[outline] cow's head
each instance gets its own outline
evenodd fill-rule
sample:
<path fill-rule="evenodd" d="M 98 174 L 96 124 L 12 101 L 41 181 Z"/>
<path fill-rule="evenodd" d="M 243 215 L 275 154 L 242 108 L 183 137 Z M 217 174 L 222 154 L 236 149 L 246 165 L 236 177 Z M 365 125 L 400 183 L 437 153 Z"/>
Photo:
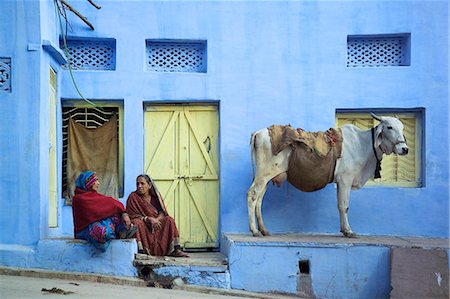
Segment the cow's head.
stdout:
<path fill-rule="evenodd" d="M 393 152 L 399 155 L 406 155 L 408 152 L 408 147 L 403 132 L 404 127 L 402 123 L 398 118 L 392 117 L 380 117 L 371 112 L 372 117 L 381 123 L 376 127 L 375 138 L 374 142 L 375 148 L 380 147 L 383 152 L 389 155 Z"/>

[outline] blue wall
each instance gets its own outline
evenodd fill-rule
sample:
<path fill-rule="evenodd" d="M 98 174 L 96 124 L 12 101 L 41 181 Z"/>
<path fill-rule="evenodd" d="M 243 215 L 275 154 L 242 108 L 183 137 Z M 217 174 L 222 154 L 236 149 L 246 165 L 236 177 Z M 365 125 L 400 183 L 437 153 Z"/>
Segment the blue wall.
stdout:
<path fill-rule="evenodd" d="M 0 207 L 0 243 L 32 244 L 38 241 L 40 236 L 40 189 L 42 181 L 39 175 L 40 152 L 38 150 L 40 146 L 39 131 L 41 127 L 40 118 L 40 61 L 42 53 L 40 46 L 40 36 L 39 1 L 2 1 L 0 12 L 0 57 L 10 57 L 12 70 L 11 79 L 12 93 L 0 93 Z"/>
<path fill-rule="evenodd" d="M 390 249 L 386 247 L 370 246 L 337 246 L 332 248 L 316 244 L 304 247 L 289 244 L 274 246 L 247 246 L 239 244 L 235 244 L 229 259 L 231 278 L 231 288 L 236 289 L 242 289 L 259 292 L 279 292 L 297 294 L 299 271 L 299 260 L 309 261 L 309 273 L 313 294 L 319 298 L 388 298 L 391 290 L 390 279 Z"/>
<path fill-rule="evenodd" d="M 361 234 L 400 235 L 449 237 L 448 73 L 448 19 L 449 9 L 447 1 L 280 1 L 245 2 L 207 1 L 97 1 L 103 8 L 97 11 L 86 1 L 78 1 L 75 6 L 96 27 L 94 32 L 70 13 L 71 36 L 116 38 L 116 71 L 75 71 L 76 80 L 85 98 L 124 101 L 125 198 L 133 190 L 136 174 L 143 172 L 143 103 L 155 101 L 188 101 L 201 100 L 220 101 L 220 136 L 221 232 L 248 232 L 246 192 L 251 183 L 251 168 L 248 142 L 251 132 L 275 123 L 287 124 L 313 131 L 324 130 L 334 125 L 335 108 L 405 108 L 424 107 L 426 111 L 425 136 L 426 147 L 424 152 L 426 185 L 422 188 L 366 188 L 352 193 L 349 218 L 354 231 Z M 52 1 L 1 1 L 0 57 L 13 57 L 12 93 L 0 93 L 1 106 L 0 187 L 0 243 L 32 245 L 45 236 L 72 235 L 71 207 L 63 207 L 59 212 L 59 228 L 47 229 L 47 149 L 48 132 L 47 81 L 48 67 L 53 66 L 58 72 L 58 99 L 79 99 L 68 73 L 61 70 L 56 60 L 39 46 L 44 39 L 58 45 L 58 24 Z M 267 228 L 273 232 L 305 232 L 338 233 L 339 224 L 334 185 L 315 193 L 303 193 L 285 184 L 280 190 L 269 186 L 262 209 Z M 411 65 L 407 67 L 346 68 L 347 35 L 411 33 Z M 145 70 L 145 39 L 176 39 L 207 40 L 208 70 L 206 74 L 149 72 Z M 58 139 L 58 164 L 61 165 L 61 134 Z"/>

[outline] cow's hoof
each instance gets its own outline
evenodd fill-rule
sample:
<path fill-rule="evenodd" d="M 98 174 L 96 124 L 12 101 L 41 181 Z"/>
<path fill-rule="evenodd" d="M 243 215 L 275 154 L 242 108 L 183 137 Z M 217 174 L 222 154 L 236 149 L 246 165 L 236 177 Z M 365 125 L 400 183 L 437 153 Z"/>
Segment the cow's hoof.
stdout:
<path fill-rule="evenodd" d="M 261 232 L 263 236 L 270 236 L 270 235 L 269 231 L 265 230 L 261 230 L 260 232 Z"/>
<path fill-rule="evenodd" d="M 358 237 L 356 233 L 352 232 L 343 232 L 343 235 L 348 238 L 356 238 Z"/>
<path fill-rule="evenodd" d="M 257 231 L 258 232 L 252 232 L 253 236 L 256 237 L 263 237 L 263 234 L 261 232 Z"/>

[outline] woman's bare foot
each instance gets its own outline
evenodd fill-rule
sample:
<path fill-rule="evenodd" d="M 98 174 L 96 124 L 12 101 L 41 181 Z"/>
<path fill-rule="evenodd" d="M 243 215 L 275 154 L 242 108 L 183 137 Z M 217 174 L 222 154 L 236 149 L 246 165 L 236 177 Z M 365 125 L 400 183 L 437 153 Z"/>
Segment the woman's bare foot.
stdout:
<path fill-rule="evenodd" d="M 177 257 L 189 257 L 189 255 L 181 250 L 179 249 L 175 249 L 170 255 L 170 256 Z"/>

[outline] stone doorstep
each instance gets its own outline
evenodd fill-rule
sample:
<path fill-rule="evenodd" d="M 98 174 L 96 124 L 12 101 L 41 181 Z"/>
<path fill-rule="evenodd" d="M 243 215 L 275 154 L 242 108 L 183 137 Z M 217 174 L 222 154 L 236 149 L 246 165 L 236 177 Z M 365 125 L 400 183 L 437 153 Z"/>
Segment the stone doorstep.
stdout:
<path fill-rule="evenodd" d="M 178 258 L 167 256 L 160 257 L 152 256 L 144 254 L 136 254 L 135 259 L 133 263 L 136 266 L 152 266 L 152 268 L 155 268 L 171 266 L 212 269 L 210 271 L 220 272 L 224 272 L 228 270 L 228 265 L 227 258 L 219 252 L 193 252 L 188 254 L 191 256 L 187 258 Z"/>
<path fill-rule="evenodd" d="M 220 252 L 191 252 L 189 258 L 178 258 L 167 256 L 159 257 L 151 256 L 144 254 L 136 254 L 133 264 L 137 269 L 138 275 L 149 283 L 149 286 L 153 286 L 167 288 L 172 288 L 189 285 L 201 286 L 211 288 L 230 289 L 230 277 L 227 260 Z"/>

